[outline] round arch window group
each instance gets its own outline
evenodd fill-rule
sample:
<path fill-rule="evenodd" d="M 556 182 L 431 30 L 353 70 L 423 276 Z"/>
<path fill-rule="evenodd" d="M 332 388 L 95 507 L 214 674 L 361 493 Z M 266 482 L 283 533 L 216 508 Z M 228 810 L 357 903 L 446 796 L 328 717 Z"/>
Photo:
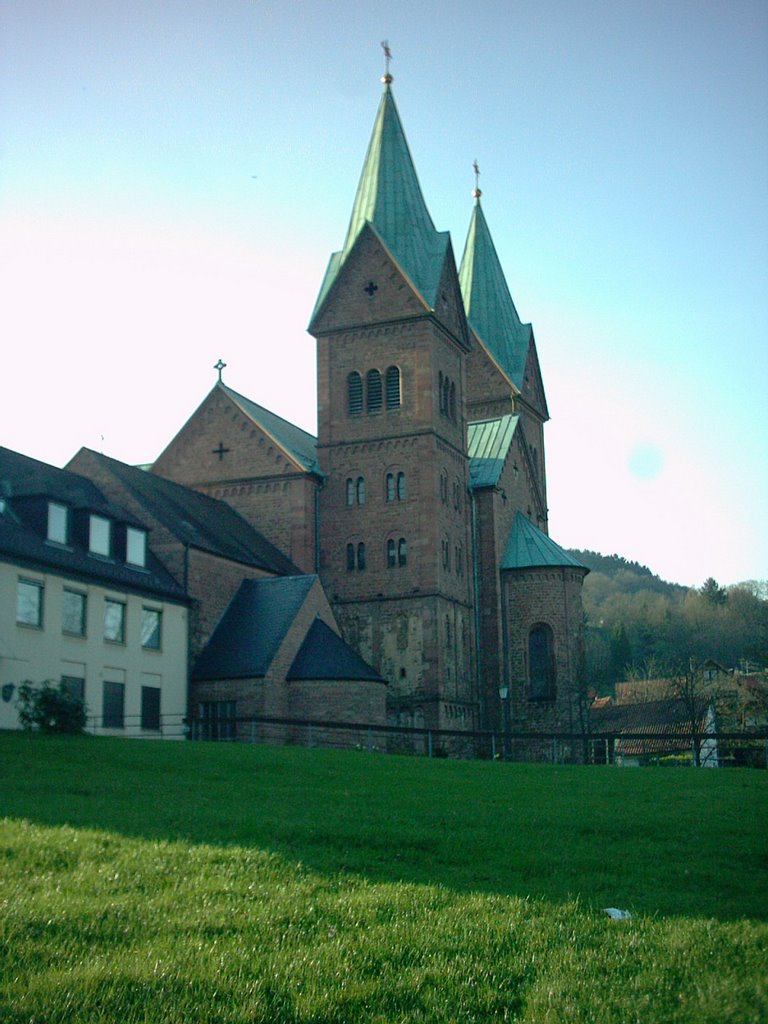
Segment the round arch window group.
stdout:
<path fill-rule="evenodd" d="M 393 365 L 387 368 L 383 375 L 380 370 L 373 368 L 368 370 L 364 376 L 358 371 L 351 371 L 347 378 L 347 394 L 348 416 L 360 416 L 364 412 L 368 414 L 377 414 L 385 410 L 389 411 L 399 408 L 402 402 L 402 377 L 400 367 Z"/>

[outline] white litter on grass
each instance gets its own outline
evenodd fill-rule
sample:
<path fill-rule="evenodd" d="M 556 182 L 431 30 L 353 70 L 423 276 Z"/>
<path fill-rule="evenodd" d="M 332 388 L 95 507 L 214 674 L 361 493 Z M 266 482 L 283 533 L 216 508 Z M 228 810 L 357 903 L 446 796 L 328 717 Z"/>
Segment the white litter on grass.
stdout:
<path fill-rule="evenodd" d="M 632 915 L 629 911 L 620 909 L 613 907 L 604 908 L 604 912 L 613 920 L 622 920 L 631 919 Z"/>

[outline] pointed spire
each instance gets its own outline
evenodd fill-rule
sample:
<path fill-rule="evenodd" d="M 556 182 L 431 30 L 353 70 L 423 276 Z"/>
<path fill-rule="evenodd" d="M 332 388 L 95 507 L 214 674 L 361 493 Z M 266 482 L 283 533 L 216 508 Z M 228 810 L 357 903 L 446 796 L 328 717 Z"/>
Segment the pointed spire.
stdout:
<path fill-rule="evenodd" d="M 366 224 L 371 225 L 428 306 L 433 308 L 449 240 L 449 233 L 437 231 L 426 206 L 391 88 L 392 77 L 387 70 L 382 79 L 384 87 L 363 167 L 343 248 L 331 258 L 313 316 L 316 316 L 327 293 Z"/>
<path fill-rule="evenodd" d="M 521 322 L 510 293 L 480 202 L 481 192 L 478 186 L 479 169 L 475 160 L 476 185 L 473 193 L 475 200 L 466 243 L 459 273 L 459 280 L 469 323 L 477 335 L 518 388 L 522 386 L 528 349 L 532 336 L 531 325 Z"/>

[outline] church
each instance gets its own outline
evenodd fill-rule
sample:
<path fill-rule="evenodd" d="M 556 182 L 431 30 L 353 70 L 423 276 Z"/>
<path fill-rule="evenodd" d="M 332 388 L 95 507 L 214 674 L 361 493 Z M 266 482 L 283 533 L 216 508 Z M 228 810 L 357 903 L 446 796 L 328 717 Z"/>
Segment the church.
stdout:
<path fill-rule="evenodd" d="M 266 716 L 443 732 L 445 753 L 488 754 L 478 734 L 579 732 L 583 707 L 583 619 L 581 589 L 587 570 L 549 536 L 544 431 L 549 415 L 532 326 L 519 319 L 476 188 L 461 264 L 457 265 L 449 232 L 436 230 L 424 199 L 387 73 L 346 234 L 327 266 L 308 325 L 317 345 L 318 436 L 313 436 L 227 386 L 218 361 L 218 382 L 150 467 L 131 467 L 83 448 L 62 472 L 6 452 L 0 470 L 8 496 L 0 528 L 29 531 L 23 547 L 9 548 L 7 596 L 10 646 L 32 645 L 44 622 L 42 599 L 70 591 L 77 575 L 84 607 L 155 600 L 157 622 L 171 619 L 158 597 L 175 602 L 188 626 L 189 685 L 185 713 L 195 735 L 240 739 L 241 723 Z M 114 518 L 117 532 L 140 531 L 166 588 L 146 596 L 130 562 L 112 579 L 100 562 L 126 562 L 121 545 L 99 549 L 99 579 L 67 562 L 45 566 L 51 550 L 81 544 L 68 528 L 46 537 L 44 519 L 24 510 L 46 505 L 49 527 L 52 505 L 78 520 Z M 77 683 L 93 711 L 114 701 L 116 646 L 95 615 L 89 630 L 96 646 Z M 32 623 L 18 616 L 19 588 L 35 586 L 40 612 Z M 165 683 L 158 673 L 151 692 L 153 715 L 140 715 L 143 729 L 168 707 Z M 75 635 L 47 616 L 53 644 L 81 642 L 87 631 Z M 145 698 L 130 693 L 134 672 L 128 660 L 120 672 L 127 707 Z M 135 640 L 143 664 L 157 655 L 142 642 Z M 83 533 L 83 567 L 96 565 Z M 108 719 L 122 728 L 121 715 L 113 708 Z M 60 654 L 52 648 L 47 663 L 55 667 Z M 97 497 L 110 512 L 93 513 Z M 10 609 L 17 588 L 15 627 Z"/>
<path fill-rule="evenodd" d="M 386 717 L 389 725 L 455 730 L 576 730 L 582 678 L 582 583 L 587 570 L 549 537 L 544 432 L 548 411 L 532 326 L 519 318 L 483 212 L 480 189 L 476 188 L 463 256 L 457 269 L 450 234 L 435 229 L 423 195 L 387 74 L 342 247 L 331 256 L 308 326 L 317 343 L 318 432 L 315 438 L 229 388 L 221 379 L 152 466 L 152 472 L 229 503 L 304 572 L 318 574 L 345 640 L 387 682 Z"/>

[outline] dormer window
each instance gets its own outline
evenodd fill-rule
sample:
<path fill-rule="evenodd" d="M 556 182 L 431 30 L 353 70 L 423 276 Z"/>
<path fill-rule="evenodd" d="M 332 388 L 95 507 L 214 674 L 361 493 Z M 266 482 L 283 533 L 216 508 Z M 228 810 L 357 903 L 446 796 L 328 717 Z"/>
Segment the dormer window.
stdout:
<path fill-rule="evenodd" d="M 126 563 L 137 567 L 146 568 L 146 532 L 141 529 L 128 526 L 126 536 Z"/>
<path fill-rule="evenodd" d="M 109 557 L 111 553 L 111 524 L 110 520 L 98 515 L 91 514 L 89 522 L 89 551 L 93 554 L 105 557 Z"/>
<path fill-rule="evenodd" d="M 60 544 L 66 544 L 68 540 L 68 510 L 67 506 L 49 500 L 48 505 L 47 538 L 48 541 Z"/>

